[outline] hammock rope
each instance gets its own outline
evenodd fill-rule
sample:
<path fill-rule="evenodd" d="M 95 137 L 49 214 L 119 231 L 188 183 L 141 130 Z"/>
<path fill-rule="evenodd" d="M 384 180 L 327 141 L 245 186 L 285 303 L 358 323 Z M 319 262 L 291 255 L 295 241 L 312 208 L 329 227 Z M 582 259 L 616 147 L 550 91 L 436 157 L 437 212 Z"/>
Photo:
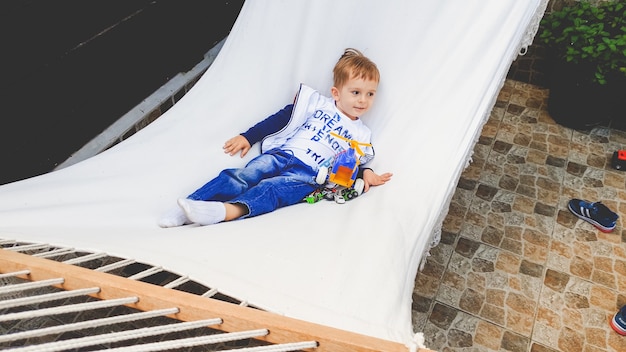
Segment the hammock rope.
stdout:
<path fill-rule="evenodd" d="M 0 316 L 0 322 L 15 320 L 31 319 L 33 318 L 68 313 L 105 308 L 109 308 L 123 305 L 136 303 L 139 300 L 136 296 L 116 299 L 106 300 L 75 304 L 41 309 L 29 311 L 5 314 Z"/>
<path fill-rule="evenodd" d="M 126 266 L 132 264 L 136 262 L 134 259 L 124 259 L 117 262 L 113 263 L 94 269 L 95 271 L 104 272 L 108 272 L 125 267 Z"/>
<path fill-rule="evenodd" d="M 134 280 L 139 280 L 141 279 L 157 273 L 163 271 L 163 269 L 164 268 L 156 266 L 158 267 L 152 267 L 148 269 L 142 271 L 129 277 L 129 279 Z"/>
<path fill-rule="evenodd" d="M 90 254 L 71 259 L 64 261 L 64 263 L 69 264 L 75 265 L 76 264 L 88 262 L 97 259 L 103 258 L 107 256 L 107 254 L 105 253 L 94 253 Z"/>
<path fill-rule="evenodd" d="M 202 298 L 203 297 L 209 298 L 214 296 L 215 295 L 219 292 L 217 288 L 213 288 L 202 294 Z"/>
<path fill-rule="evenodd" d="M 135 313 L 91 320 L 45 328 L 20 332 L 4 335 L 0 335 L 0 342 L 23 340 L 34 337 L 38 337 L 55 334 L 59 334 L 73 331 L 77 331 L 91 328 L 95 328 L 108 325 L 113 325 L 147 319 L 179 313 L 179 308 L 169 308 L 167 309 L 163 309 L 151 311 Z"/>
<path fill-rule="evenodd" d="M 59 248 L 57 249 L 51 250 L 46 252 L 42 252 L 33 254 L 33 256 L 37 257 L 46 258 L 50 258 L 63 255 L 71 254 L 76 252 L 74 248 Z"/>
<path fill-rule="evenodd" d="M 52 293 L 39 295 L 35 296 L 24 297 L 7 300 L 0 301 L 0 309 L 4 309 L 39 303 L 50 302 L 63 299 L 81 296 L 98 293 L 101 289 L 97 287 L 89 288 L 76 290 L 72 290 Z"/>
<path fill-rule="evenodd" d="M 191 338 L 172 341 L 167 341 L 156 343 L 132 346 L 110 349 L 105 350 L 107 351 L 124 352 L 140 352 L 162 350 L 178 348 L 191 347 L 207 344 L 208 337 L 196 337 L 195 338 Z M 278 352 L 299 351 L 303 349 L 314 349 L 319 345 L 314 341 L 308 341 L 306 342 L 290 343 L 262 346 L 243 348 L 220 350 L 221 351 L 252 352 Z"/>
<path fill-rule="evenodd" d="M 28 270 L 22 270 L 22 271 L 0 274 L 0 279 L 5 278 L 15 277 L 21 275 L 26 275 L 30 274 L 30 271 Z"/>
<path fill-rule="evenodd" d="M 19 252 L 24 252 L 28 251 L 37 250 L 51 247 L 47 244 L 38 244 L 34 243 L 36 244 L 29 244 L 19 245 L 11 247 L 6 248 L 6 249 Z"/>
<path fill-rule="evenodd" d="M 22 283 L 4 286 L 0 287 L 0 294 L 3 294 L 35 289 L 64 283 L 64 278 L 53 278 L 55 279 L 42 280 L 42 281 Z"/>
<path fill-rule="evenodd" d="M 65 340 L 14 349 L 14 350 L 24 352 L 47 351 L 60 351 L 70 349 L 75 349 L 102 344 L 118 342 L 126 340 L 137 339 L 169 333 L 181 332 L 186 330 L 190 330 L 202 327 L 220 324 L 222 320 L 218 318 L 211 319 L 171 324 L 110 333 L 73 339 L 69 340 Z M 261 336 L 257 330 L 255 336 Z"/>
<path fill-rule="evenodd" d="M 182 276 L 173 281 L 163 286 L 163 287 L 168 288 L 174 288 L 179 286 L 185 283 L 186 282 L 190 281 L 189 277 L 187 276 Z"/>

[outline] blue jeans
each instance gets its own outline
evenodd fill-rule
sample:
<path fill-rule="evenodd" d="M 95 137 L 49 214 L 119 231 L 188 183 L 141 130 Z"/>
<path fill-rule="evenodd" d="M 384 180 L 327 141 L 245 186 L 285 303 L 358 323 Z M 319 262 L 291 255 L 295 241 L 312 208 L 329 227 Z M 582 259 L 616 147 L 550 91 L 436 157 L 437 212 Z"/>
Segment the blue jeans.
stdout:
<path fill-rule="evenodd" d="M 272 149 L 254 158 L 243 168 L 235 168 L 222 170 L 219 175 L 198 189 L 186 198 L 194 200 L 215 201 L 244 204 L 249 212 L 242 217 L 251 217 L 270 212 L 279 208 L 299 203 L 305 197 L 312 192 L 319 186 L 315 181 L 317 172 L 294 156 L 291 152 L 278 149 Z"/>

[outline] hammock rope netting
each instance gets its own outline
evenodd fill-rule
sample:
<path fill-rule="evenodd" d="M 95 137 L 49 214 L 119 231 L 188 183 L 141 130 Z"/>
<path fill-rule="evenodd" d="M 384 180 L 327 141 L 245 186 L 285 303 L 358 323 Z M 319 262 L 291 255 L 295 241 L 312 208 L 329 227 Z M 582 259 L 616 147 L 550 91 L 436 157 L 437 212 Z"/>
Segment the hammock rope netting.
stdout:
<path fill-rule="evenodd" d="M 146 298 L 140 293 L 158 288 L 175 291 L 186 296 L 221 302 L 239 309 L 262 312 L 244 301 L 240 301 L 219 292 L 218 288 L 211 288 L 160 267 L 138 262 L 132 259 L 115 257 L 101 252 L 94 253 L 44 244 L 19 242 L 14 240 L 0 240 L 0 245 L 3 251 L 0 276 L 0 348 L 7 350 L 32 351 L 98 350 L 141 351 L 176 350 L 229 351 L 299 351 L 320 350 L 320 342 L 313 340 L 277 342 L 267 338 L 270 334 L 270 328 L 254 328 L 255 323 L 245 322 L 239 324 L 252 328 L 233 331 L 223 331 L 224 319 L 218 316 L 202 319 L 183 321 L 178 316 L 183 308 L 173 305 L 143 310 L 138 308 L 138 303 Z M 69 283 L 73 278 L 90 276 L 97 272 L 109 278 L 99 285 L 75 288 L 85 283 Z M 102 294 L 105 290 L 116 291 L 116 284 L 126 286 L 130 280 L 144 288 L 118 298 L 111 298 L 122 293 Z M 53 277 L 57 270 L 70 277 Z M 49 273 L 40 268 L 54 268 Z M 98 281 L 97 277 L 86 281 Z"/>

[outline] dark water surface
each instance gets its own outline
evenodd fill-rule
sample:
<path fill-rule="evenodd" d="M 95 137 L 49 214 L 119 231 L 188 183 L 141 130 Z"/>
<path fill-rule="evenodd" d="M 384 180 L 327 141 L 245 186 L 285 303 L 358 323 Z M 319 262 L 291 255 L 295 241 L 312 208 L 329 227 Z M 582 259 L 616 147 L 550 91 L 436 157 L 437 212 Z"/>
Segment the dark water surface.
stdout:
<path fill-rule="evenodd" d="M 48 172 L 64 160 L 179 72 L 187 71 L 200 61 L 205 53 L 228 34 L 243 4 L 243 0 L 228 1 L 180 0 L 3 0 L 0 4 L 0 43 L 2 43 L 0 61 L 0 185 Z"/>

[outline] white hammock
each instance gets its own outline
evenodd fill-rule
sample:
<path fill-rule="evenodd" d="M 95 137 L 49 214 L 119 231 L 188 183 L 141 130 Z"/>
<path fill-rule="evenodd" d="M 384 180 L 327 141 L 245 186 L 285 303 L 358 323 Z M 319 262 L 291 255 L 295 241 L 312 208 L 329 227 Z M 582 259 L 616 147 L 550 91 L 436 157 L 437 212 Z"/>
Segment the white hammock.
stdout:
<path fill-rule="evenodd" d="M 411 298 L 415 275 L 431 247 L 437 243 L 439 230 L 461 172 L 470 160 L 470 154 L 514 57 L 532 40 L 547 0 L 359 1 L 355 0 L 263 1 L 250 0 L 245 3 L 229 37 L 212 66 L 185 97 L 159 119 L 124 142 L 88 160 L 42 176 L 0 186 L 0 238 L 49 243 L 139 260 L 179 272 L 236 298 L 275 313 L 401 343 L 412 346 L 414 335 L 411 322 Z M 297 205 L 254 218 L 204 227 L 158 228 L 157 216 L 225 168 L 243 165 L 253 154 L 243 160 L 222 154 L 222 142 L 291 102 L 300 82 L 326 93 L 330 90 L 333 65 L 346 47 L 356 47 L 378 64 L 382 76 L 375 106 L 363 119 L 373 131 L 376 156 L 372 166 L 379 172 L 394 172 L 392 181 L 344 205 L 327 202 Z"/>

